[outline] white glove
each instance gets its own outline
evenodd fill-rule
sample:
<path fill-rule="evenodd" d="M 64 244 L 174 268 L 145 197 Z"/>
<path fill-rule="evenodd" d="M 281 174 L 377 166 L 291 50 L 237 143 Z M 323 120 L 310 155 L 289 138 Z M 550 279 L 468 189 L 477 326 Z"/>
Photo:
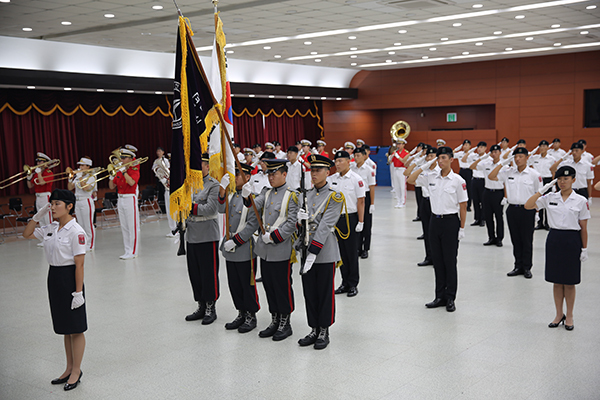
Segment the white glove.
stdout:
<path fill-rule="evenodd" d="M 592 204 L 592 197 L 589 197 L 588 200 L 588 205 L 591 206 Z"/>
<path fill-rule="evenodd" d="M 509 149 L 510 154 L 511 153 L 516 149 L 518 145 L 515 145 Z"/>
<path fill-rule="evenodd" d="M 265 244 L 267 244 L 274 243 L 269 232 L 266 232 L 266 233 L 262 235 L 262 239 Z"/>
<path fill-rule="evenodd" d="M 401 159 L 401 158 L 398 152 L 395 152 L 394 154 L 394 158 L 395 157 L 399 159 Z"/>
<path fill-rule="evenodd" d="M 543 186 L 538 192 L 542 195 L 545 193 L 556 184 L 557 180 L 556 178 L 549 183 Z"/>
<path fill-rule="evenodd" d="M 426 162 L 422 165 L 421 165 L 420 169 L 423 171 L 424 171 L 428 170 L 431 166 L 437 159 L 437 157 L 436 157 L 431 160 Z"/>
<path fill-rule="evenodd" d="M 563 161 L 567 160 L 571 154 L 572 152 L 572 150 L 569 150 L 562 158 Z"/>
<path fill-rule="evenodd" d="M 461 240 L 465 238 L 465 230 L 464 228 L 460 228 L 458 234 L 458 240 Z"/>
<path fill-rule="evenodd" d="M 44 215 L 50 211 L 51 205 L 50 203 L 46 203 L 32 218 L 35 222 L 40 222 Z"/>
<path fill-rule="evenodd" d="M 587 248 L 583 248 L 581 249 L 580 260 L 582 262 L 584 262 L 588 260 L 588 253 Z"/>
<path fill-rule="evenodd" d="M 454 151 L 452 152 L 458 152 L 463 146 L 463 144 L 461 144 L 452 150 Z"/>
<path fill-rule="evenodd" d="M 299 209 L 297 215 L 297 220 L 300 222 L 308 219 L 309 216 L 305 209 Z"/>
<path fill-rule="evenodd" d="M 252 193 L 252 187 L 250 183 L 251 182 L 248 182 L 242 186 L 242 195 L 244 198 L 248 198 Z"/>
<path fill-rule="evenodd" d="M 362 222 L 358 222 L 355 229 L 356 232 L 359 233 L 363 231 L 364 223 Z"/>
<path fill-rule="evenodd" d="M 307 258 L 303 267 L 302 272 L 305 273 L 309 271 L 312 267 L 317 256 L 316 255 L 312 253 L 308 253 Z"/>
<path fill-rule="evenodd" d="M 226 252 L 234 252 L 236 247 L 236 245 L 234 241 L 230 239 L 231 240 L 227 240 L 223 245 L 223 247 Z"/>
<path fill-rule="evenodd" d="M 220 187 L 221 187 L 225 190 L 227 189 L 230 183 L 230 178 L 228 173 L 224 174 L 220 182 Z"/>
<path fill-rule="evenodd" d="M 412 155 L 417 151 L 418 147 L 414 147 L 416 148 L 413 148 L 409 154 Z"/>
<path fill-rule="evenodd" d="M 71 308 L 72 310 L 81 307 L 85 302 L 85 300 L 83 296 L 83 292 L 72 292 L 73 300 L 72 298 Z"/>
<path fill-rule="evenodd" d="M 374 214 L 375 207 L 374 204 L 371 204 L 369 208 L 369 214 Z"/>
<path fill-rule="evenodd" d="M 502 160 L 499 162 L 502 166 L 506 166 L 510 164 L 513 161 L 514 157 L 513 155 L 512 155 L 507 158 Z"/>
<path fill-rule="evenodd" d="M 475 150 L 476 152 L 477 147 L 475 147 L 471 148 L 468 152 L 468 154 L 472 154 Z"/>
<path fill-rule="evenodd" d="M 508 204 L 508 201 L 506 197 L 504 197 L 501 202 L 502 207 L 503 206 Z"/>
<path fill-rule="evenodd" d="M 115 176 L 111 175 L 110 177 L 109 175 L 109 180 L 112 181 L 114 180 Z"/>
<path fill-rule="evenodd" d="M 35 173 L 39 173 L 38 174 L 42 172 L 41 168 L 38 167 L 34 169 Z"/>
<path fill-rule="evenodd" d="M 27 175 L 27 180 L 30 181 L 34 178 L 35 173 L 29 173 L 31 174 Z"/>
<path fill-rule="evenodd" d="M 535 147 L 529 154 L 529 155 L 533 155 L 534 154 L 538 151 L 539 147 L 539 146 Z"/>
<path fill-rule="evenodd" d="M 490 154 L 488 153 L 484 154 L 484 155 L 480 157 L 480 161 L 487 160 L 485 159 L 490 158 Z"/>

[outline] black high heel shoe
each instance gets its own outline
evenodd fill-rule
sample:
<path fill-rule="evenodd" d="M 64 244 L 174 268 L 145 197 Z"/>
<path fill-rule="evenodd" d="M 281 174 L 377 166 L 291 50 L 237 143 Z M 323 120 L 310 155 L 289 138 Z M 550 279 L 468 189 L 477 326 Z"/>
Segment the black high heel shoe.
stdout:
<path fill-rule="evenodd" d="M 568 331 L 572 331 L 574 328 L 574 324 L 572 325 L 566 325 L 566 321 L 565 324 L 565 329 Z"/>
<path fill-rule="evenodd" d="M 80 371 L 80 375 L 77 381 L 76 382 L 72 384 L 66 383 L 64 387 L 64 390 L 67 391 L 74 389 L 77 387 L 81 380 L 83 373 L 84 372 Z"/>
<path fill-rule="evenodd" d="M 51 381 L 51 384 L 55 385 L 58 384 L 62 384 L 67 382 L 70 376 L 70 373 L 69 375 L 63 378 L 57 378 Z"/>
<path fill-rule="evenodd" d="M 563 314 L 563 316 L 559 322 L 557 323 L 553 323 L 553 322 L 548 325 L 549 328 L 554 328 L 558 327 L 561 323 L 564 324 L 566 319 L 566 315 Z"/>

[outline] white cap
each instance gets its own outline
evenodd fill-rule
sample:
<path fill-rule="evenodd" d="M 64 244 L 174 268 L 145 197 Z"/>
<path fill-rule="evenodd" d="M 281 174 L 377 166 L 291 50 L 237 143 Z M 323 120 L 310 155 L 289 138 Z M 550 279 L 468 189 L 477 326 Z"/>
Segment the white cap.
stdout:
<path fill-rule="evenodd" d="M 243 154 L 249 154 L 253 156 L 256 156 L 256 152 L 252 149 L 248 148 L 244 148 L 243 152 L 245 153 Z"/>
<path fill-rule="evenodd" d="M 312 144 L 313 143 L 308 140 L 304 139 L 303 138 L 300 142 L 302 146 L 311 146 Z"/>
<path fill-rule="evenodd" d="M 126 155 L 132 157 L 132 158 L 135 157 L 135 153 L 131 150 L 126 148 L 121 148 L 120 151 L 121 155 Z"/>
<path fill-rule="evenodd" d="M 133 152 L 134 153 L 138 152 L 138 150 L 135 146 L 128 144 L 127 144 L 124 146 L 123 147 Z"/>
<path fill-rule="evenodd" d="M 446 141 L 442 139 L 437 139 L 436 142 L 438 145 L 442 145 L 442 146 L 446 144 Z"/>
<path fill-rule="evenodd" d="M 408 142 L 404 139 L 401 138 L 395 141 L 398 143 L 406 144 Z"/>
<path fill-rule="evenodd" d="M 85 165 L 92 166 L 92 164 L 93 164 L 91 159 L 84 157 L 82 157 L 77 164 L 80 165 Z"/>
<path fill-rule="evenodd" d="M 366 142 L 361 139 L 357 139 L 356 142 L 357 145 L 360 146 L 364 145 L 365 143 Z"/>
<path fill-rule="evenodd" d="M 51 161 L 51 158 L 44 153 L 42 152 L 37 152 L 36 157 L 37 155 L 36 159 L 43 159 L 47 161 Z"/>
<path fill-rule="evenodd" d="M 326 142 L 322 140 L 317 140 L 317 145 L 320 146 L 326 146 Z"/>
<path fill-rule="evenodd" d="M 270 142 L 266 142 L 265 144 L 265 148 L 267 148 L 274 149 L 274 145 Z"/>
<path fill-rule="evenodd" d="M 345 142 L 344 147 L 345 148 L 352 148 L 353 150 L 357 147 L 354 144 L 354 143 L 347 141 L 349 142 Z"/>

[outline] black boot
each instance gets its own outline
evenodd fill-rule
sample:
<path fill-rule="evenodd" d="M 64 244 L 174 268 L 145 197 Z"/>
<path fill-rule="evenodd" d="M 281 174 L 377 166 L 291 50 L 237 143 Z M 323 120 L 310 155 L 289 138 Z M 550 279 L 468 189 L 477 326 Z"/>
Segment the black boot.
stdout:
<path fill-rule="evenodd" d="M 225 324 L 225 328 L 228 330 L 232 330 L 237 329 L 244 323 L 244 318 L 245 314 L 243 311 L 239 311 L 237 316 L 232 322 L 228 323 Z"/>
<path fill-rule="evenodd" d="M 328 328 L 319 328 L 319 333 L 316 341 L 314 345 L 314 349 L 320 350 L 321 349 L 325 349 L 328 345 L 330 341 L 329 342 Z"/>
<path fill-rule="evenodd" d="M 257 324 L 256 314 L 251 312 L 247 311 L 245 313 L 245 318 L 243 324 L 238 328 L 238 332 L 241 333 L 246 333 L 251 331 L 256 328 Z"/>
<path fill-rule="evenodd" d="M 203 326 L 204 325 L 208 325 L 212 323 L 217 319 L 216 306 L 215 302 L 214 301 L 212 302 L 206 302 L 206 308 L 204 317 L 202 321 Z"/>
<path fill-rule="evenodd" d="M 270 337 L 273 336 L 276 331 L 277 331 L 279 319 L 278 314 L 272 314 L 272 320 L 269 326 L 265 329 L 259 332 L 259 337 L 264 338 Z"/>
<path fill-rule="evenodd" d="M 303 347 L 311 345 L 315 343 L 317 339 L 318 334 L 317 333 L 317 329 L 312 327 L 312 331 L 306 336 L 298 341 L 298 344 Z"/>
<path fill-rule="evenodd" d="M 205 314 L 205 306 L 204 302 L 198 302 L 198 309 L 191 314 L 187 315 L 185 318 L 186 321 L 193 321 L 198 320 L 203 318 Z"/>
<path fill-rule="evenodd" d="M 280 316 L 279 325 L 276 332 L 274 334 L 272 339 L 275 341 L 280 341 L 292 335 L 292 330 L 290 322 L 290 314 L 281 314 Z"/>

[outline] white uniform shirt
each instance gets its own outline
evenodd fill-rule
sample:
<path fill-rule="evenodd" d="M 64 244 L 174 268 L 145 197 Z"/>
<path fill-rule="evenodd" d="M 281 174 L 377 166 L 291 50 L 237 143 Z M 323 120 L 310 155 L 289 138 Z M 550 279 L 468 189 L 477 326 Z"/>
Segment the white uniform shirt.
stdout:
<path fill-rule="evenodd" d="M 75 264 L 74 257 L 78 255 L 85 254 L 87 249 L 86 242 L 86 234 L 82 227 L 73 219 L 59 230 L 59 222 L 55 221 L 48 225 L 41 227 L 37 227 L 34 231 L 34 236 L 39 240 L 44 243 L 44 249 L 48 263 L 52 266 L 69 266 Z"/>
<path fill-rule="evenodd" d="M 547 211 L 548 223 L 551 229 L 570 230 L 580 230 L 579 221 L 590 219 L 591 217 L 587 200 L 582 196 L 573 191 L 566 201 L 564 202 L 560 191 L 552 193 L 549 193 L 541 197 L 535 202 L 538 209 L 545 208 Z"/>
<path fill-rule="evenodd" d="M 280 150 L 281 151 L 276 151 L 274 152 L 277 159 L 287 159 L 287 153 Z"/>
<path fill-rule="evenodd" d="M 93 192 L 97 191 L 97 183 L 94 178 L 90 175 L 86 175 L 88 179 L 84 179 L 82 183 L 80 180 L 84 174 L 80 173 L 77 173 L 74 178 L 73 182 L 75 185 L 75 195 L 77 200 L 85 198 L 90 198 Z M 90 184 L 93 183 L 93 188 L 89 191 L 84 190 L 79 187 L 79 185 L 83 186 L 87 184 Z"/>
<path fill-rule="evenodd" d="M 469 166 L 482 157 L 477 153 L 475 152 L 470 155 L 469 155 L 467 159 L 469 163 Z M 474 169 L 476 170 L 473 170 L 473 178 L 483 178 L 485 177 L 483 171 L 478 169 Z"/>
<path fill-rule="evenodd" d="M 425 198 L 429 198 L 430 196 L 428 181 L 428 175 L 431 174 L 439 173 L 440 169 L 438 165 L 436 165 L 433 170 L 428 168 L 427 170 L 423 170 L 419 175 L 417 178 L 416 182 L 416 186 L 420 186 L 422 189 L 422 196 Z"/>
<path fill-rule="evenodd" d="M 557 150 L 552 149 L 554 148 L 549 148 L 547 152 L 550 155 L 557 160 L 563 157 L 566 153 L 566 151 L 560 148 Z"/>
<path fill-rule="evenodd" d="M 366 164 L 370 166 L 375 170 L 377 169 L 377 165 L 372 159 L 368 158 L 367 158 L 365 162 Z"/>
<path fill-rule="evenodd" d="M 484 176 L 485 180 L 485 189 L 503 189 L 503 183 L 499 181 L 491 181 L 488 177 L 491 172 L 497 165 L 493 161 L 491 157 L 485 160 L 481 161 L 477 166 L 477 170 L 482 172 Z M 502 167 L 501 171 L 506 168 L 507 167 Z"/>
<path fill-rule="evenodd" d="M 262 170 L 259 170 L 257 174 L 253 175 L 252 176 L 251 180 L 254 194 L 259 195 L 262 190 L 265 187 L 271 188 L 271 186 L 268 179 L 268 175 L 262 172 Z"/>
<path fill-rule="evenodd" d="M 459 175 L 451 171 L 446 177 L 442 177 L 441 170 L 427 175 L 427 182 L 429 190 L 432 213 L 438 215 L 455 214 L 459 212 L 460 208 L 459 204 L 468 201 L 467 189 L 465 180 Z"/>
<path fill-rule="evenodd" d="M 530 157 L 528 161 L 528 165 L 532 166 L 543 178 L 552 178 L 552 173 L 549 168 L 557 161 L 548 151 L 544 157 L 540 154 L 536 154 Z"/>
<path fill-rule="evenodd" d="M 507 169 L 502 169 L 497 176 L 499 181 L 504 183 L 509 204 L 516 205 L 524 205 L 530 197 L 534 195 L 540 189 L 542 181 L 541 175 L 535 170 L 526 166 L 522 172 L 518 171 L 517 167 L 511 167 Z"/>
<path fill-rule="evenodd" d="M 586 151 L 585 150 L 581 157 L 584 160 L 590 163 L 591 164 L 594 158 L 594 156 L 590 153 Z"/>
<path fill-rule="evenodd" d="M 572 187 L 574 189 L 579 189 L 588 188 L 588 180 L 593 180 L 595 176 L 594 173 L 594 166 L 590 163 L 586 161 L 581 158 L 579 162 L 569 159 L 560 163 L 558 168 L 565 166 L 569 166 L 573 167 L 576 171 L 576 179 Z"/>
<path fill-rule="evenodd" d="M 333 190 L 343 193 L 346 201 L 347 212 L 350 214 L 357 212 L 357 202 L 359 198 L 364 198 L 366 194 L 366 188 L 364 183 L 360 176 L 351 170 L 349 170 L 343 177 L 339 172 L 327 178 L 327 180 Z"/>
<path fill-rule="evenodd" d="M 289 160 L 287 163 L 288 172 L 287 173 L 286 182 L 288 186 L 294 189 L 298 189 L 300 186 L 302 170 L 302 165 L 298 158 L 293 164 Z M 305 173 L 310 176 L 310 172 Z"/>
<path fill-rule="evenodd" d="M 366 190 L 368 190 L 370 186 L 376 185 L 375 170 L 371 167 L 365 162 L 360 168 L 355 164 L 351 170 L 359 175 L 363 181 L 367 186 Z"/>
<path fill-rule="evenodd" d="M 465 152 L 463 151 L 459 151 L 455 153 L 454 154 L 454 159 L 458 159 L 459 165 L 459 167 L 465 169 L 469 169 L 471 164 L 478 159 L 478 155 L 474 152 L 468 155 L 467 157 L 467 161 L 463 162 L 462 159 L 464 156 Z"/>

